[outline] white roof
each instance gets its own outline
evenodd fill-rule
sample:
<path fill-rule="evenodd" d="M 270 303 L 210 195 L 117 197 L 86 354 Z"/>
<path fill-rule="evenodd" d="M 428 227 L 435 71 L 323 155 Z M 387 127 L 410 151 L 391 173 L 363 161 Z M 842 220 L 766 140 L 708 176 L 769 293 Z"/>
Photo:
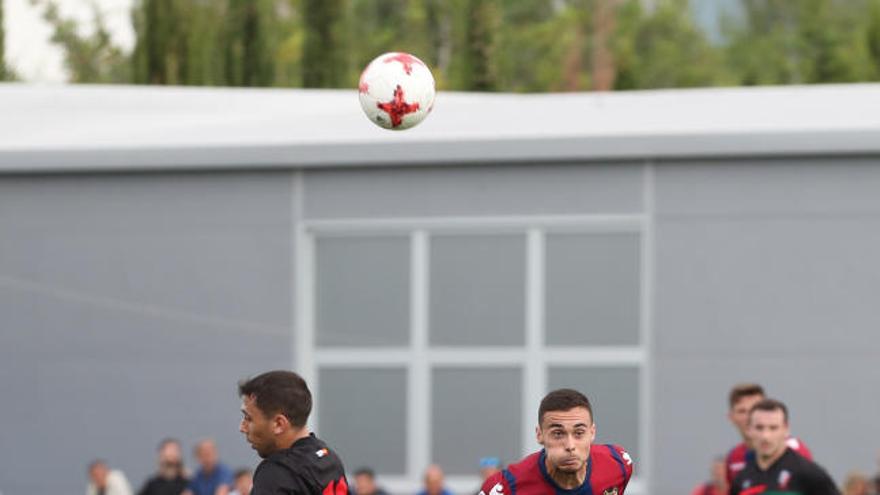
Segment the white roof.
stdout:
<path fill-rule="evenodd" d="M 418 127 L 402 132 L 385 131 L 370 123 L 361 112 L 356 90 L 249 89 L 79 85 L 49 86 L 0 83 L 0 171 L 77 170 L 175 168 L 307 167 L 335 165 L 458 163 L 482 161 L 590 160 L 819 154 L 880 154 L 880 84 L 870 84 L 552 94 L 438 93 L 433 113 Z"/>

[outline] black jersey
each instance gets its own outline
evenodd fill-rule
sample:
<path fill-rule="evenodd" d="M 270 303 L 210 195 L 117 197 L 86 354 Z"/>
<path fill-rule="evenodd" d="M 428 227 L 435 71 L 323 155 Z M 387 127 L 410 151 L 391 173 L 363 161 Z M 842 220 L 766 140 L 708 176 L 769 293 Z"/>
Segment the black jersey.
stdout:
<path fill-rule="evenodd" d="M 799 455 L 787 447 L 785 453 L 765 470 L 760 470 L 755 459 L 750 459 L 743 470 L 736 476 L 730 488 L 730 495 L 784 494 L 801 495 L 840 495 L 834 482 L 825 470 L 817 464 Z"/>
<path fill-rule="evenodd" d="M 327 447 L 325 443 L 312 434 L 297 441 L 289 448 L 273 453 L 261 462 L 254 473 L 252 495 L 349 495 L 349 490 L 342 463 L 337 455 Z"/>

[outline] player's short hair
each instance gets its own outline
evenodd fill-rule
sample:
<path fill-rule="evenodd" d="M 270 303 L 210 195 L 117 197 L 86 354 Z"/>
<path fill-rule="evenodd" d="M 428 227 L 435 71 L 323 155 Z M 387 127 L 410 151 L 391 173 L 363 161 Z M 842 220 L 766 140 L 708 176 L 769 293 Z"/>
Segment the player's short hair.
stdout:
<path fill-rule="evenodd" d="M 762 386 L 756 383 L 741 383 L 734 386 L 729 393 L 729 406 L 732 410 L 736 403 L 740 401 L 742 398 L 752 396 L 759 395 L 763 397 L 766 395 Z"/>
<path fill-rule="evenodd" d="M 304 427 L 312 408 L 312 396 L 304 379 L 295 372 L 283 370 L 276 370 L 267 372 L 239 383 L 239 395 L 243 397 L 254 397 L 257 408 L 267 416 L 282 414 L 296 427 Z"/>
<path fill-rule="evenodd" d="M 775 411 L 779 410 L 783 412 L 784 422 L 788 424 L 788 410 L 785 404 L 781 401 L 769 398 L 765 398 L 755 404 L 750 411 L 749 416 L 750 420 L 752 415 L 755 411 Z"/>
<path fill-rule="evenodd" d="M 539 425 L 542 423 L 545 413 L 552 411 L 567 411 L 579 407 L 584 407 L 589 413 L 592 422 L 593 418 L 593 411 L 589 400 L 585 395 L 578 391 L 573 389 L 560 389 L 549 392 L 541 401 L 538 412 Z"/>

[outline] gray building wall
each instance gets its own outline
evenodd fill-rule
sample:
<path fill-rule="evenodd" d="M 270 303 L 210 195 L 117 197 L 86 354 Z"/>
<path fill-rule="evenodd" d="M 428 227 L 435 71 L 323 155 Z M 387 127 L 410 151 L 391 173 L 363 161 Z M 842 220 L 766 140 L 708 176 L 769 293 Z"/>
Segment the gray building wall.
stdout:
<path fill-rule="evenodd" d="M 86 464 L 94 458 L 103 458 L 126 472 L 135 489 L 155 467 L 155 448 L 162 437 L 173 436 L 182 439 L 192 468 L 190 449 L 196 439 L 210 435 L 218 441 L 221 457 L 233 466 L 253 464 L 254 455 L 238 435 L 236 381 L 264 369 L 290 366 L 291 235 L 290 182 L 283 173 L 255 174 L 146 174 L 144 175 L 0 176 L 0 392 L 2 398 L 0 440 L 0 490 L 6 495 L 82 493 L 86 483 Z"/>
<path fill-rule="evenodd" d="M 874 419 L 879 408 L 877 359 L 880 353 L 876 291 L 880 284 L 880 195 L 880 159 L 875 158 L 799 158 L 768 160 L 697 161 L 659 164 L 656 176 L 656 270 L 654 342 L 656 493 L 681 493 L 711 456 L 738 441 L 733 429 L 725 423 L 726 393 L 732 382 L 760 381 L 769 393 L 790 405 L 792 433 L 802 438 L 839 483 L 850 469 L 874 472 L 879 430 Z"/>
<path fill-rule="evenodd" d="M 414 219 L 428 228 L 437 218 L 645 215 L 650 228 L 627 232 L 639 246 L 651 247 L 647 260 L 616 256 L 630 248 L 612 249 L 608 265 L 635 263 L 636 269 L 598 273 L 650 285 L 646 293 L 617 292 L 610 304 L 650 319 L 621 345 L 648 346 L 646 366 L 554 366 L 549 350 L 544 386 L 577 385 L 594 396 L 601 441 L 618 441 L 634 451 L 638 468 L 650 469 L 649 494 L 681 494 L 706 476 L 710 460 L 738 441 L 725 416 L 727 390 L 736 381 L 757 380 L 792 407 L 792 428 L 839 481 L 851 467 L 872 471 L 875 450 L 876 362 L 880 349 L 872 289 L 879 283 L 880 158 L 806 158 L 769 160 L 743 159 L 720 161 L 587 163 L 328 169 L 271 172 L 0 176 L 0 392 L 5 399 L 0 412 L 0 489 L 6 495 L 68 492 L 83 489 L 87 461 L 102 456 L 124 469 L 136 487 L 153 470 L 155 443 L 168 434 L 182 438 L 188 448 L 199 436 L 217 437 L 223 457 L 232 465 L 254 465 L 256 458 L 239 436 L 235 381 L 258 371 L 294 365 L 296 313 L 294 225 L 336 221 Z M 478 449 L 495 437 L 507 460 L 532 441 L 523 430 L 537 406 L 519 386 L 524 367 L 507 363 L 475 369 L 466 364 L 408 364 L 410 309 L 406 230 L 358 237 L 349 244 L 345 235 L 317 236 L 316 351 L 347 343 L 401 348 L 398 362 L 369 366 L 317 365 L 319 432 L 336 446 L 351 469 L 375 456 L 380 470 L 395 475 L 407 470 L 406 404 L 411 400 L 407 370 L 432 374 L 432 457 L 462 473 L 475 463 L 457 454 Z M 526 235 L 509 228 L 485 245 L 472 229 L 461 243 L 437 243 L 434 272 L 447 267 L 449 285 L 468 279 L 468 270 L 455 272 L 455 261 L 486 246 L 501 253 L 485 276 L 505 276 L 525 255 Z M 502 311 L 520 293 L 488 285 L 479 288 L 494 303 L 473 311 L 497 325 L 486 331 L 501 337 L 512 319 L 529 316 Z M 364 277 L 390 272 L 385 294 L 365 299 L 344 292 L 346 274 L 364 269 Z M 431 335 L 431 326 L 470 324 L 438 300 L 428 325 L 428 344 L 458 345 L 468 335 Z M 547 229 L 548 249 L 573 264 L 579 243 L 552 245 L 554 229 Z M 582 332 L 561 330 L 551 338 L 560 346 L 581 345 Z M 617 342 L 597 321 L 593 348 Z M 529 340 L 525 323 L 507 343 L 517 349 Z M 454 436 L 460 424 L 473 424 L 480 436 Z M 347 304 L 322 306 L 322 289 L 329 298 L 350 298 Z M 357 321 L 382 322 L 367 335 L 358 331 Z M 466 402 L 456 396 L 455 382 L 466 381 Z M 548 260 L 546 275 L 567 272 Z M 510 393 L 484 392 L 494 382 Z M 336 313 L 341 307 L 356 314 L 354 319 Z M 630 320 L 607 318 L 615 325 L 631 325 Z M 446 236 L 429 233 L 428 246 Z M 352 253 L 367 253 L 363 266 Z M 332 271 L 347 259 L 349 270 Z"/>

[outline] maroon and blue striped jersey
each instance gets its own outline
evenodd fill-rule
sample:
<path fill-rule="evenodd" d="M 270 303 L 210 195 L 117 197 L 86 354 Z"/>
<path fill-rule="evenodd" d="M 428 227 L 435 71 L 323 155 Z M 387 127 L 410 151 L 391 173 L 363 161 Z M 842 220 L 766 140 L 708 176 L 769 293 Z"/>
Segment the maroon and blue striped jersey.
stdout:
<path fill-rule="evenodd" d="M 633 471 L 633 462 L 629 454 L 620 446 L 608 444 L 604 445 L 591 445 L 585 481 L 580 487 L 573 489 L 565 489 L 557 485 L 547 472 L 546 457 L 544 450 L 529 455 L 522 460 L 491 476 L 484 482 L 480 495 L 623 495 Z"/>

